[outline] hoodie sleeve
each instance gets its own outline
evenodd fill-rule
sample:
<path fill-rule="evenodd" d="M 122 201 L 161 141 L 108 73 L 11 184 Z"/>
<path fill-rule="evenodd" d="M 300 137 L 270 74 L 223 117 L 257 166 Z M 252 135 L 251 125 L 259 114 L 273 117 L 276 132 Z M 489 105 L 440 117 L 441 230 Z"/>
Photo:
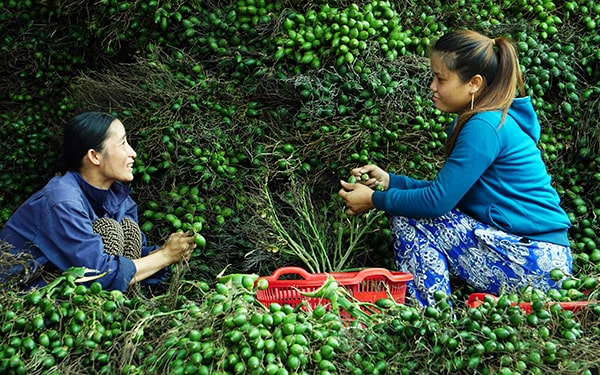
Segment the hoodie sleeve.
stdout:
<path fill-rule="evenodd" d="M 499 151 L 499 142 L 496 130 L 489 122 L 477 118 L 473 118 L 466 123 L 458 137 L 453 151 L 446 160 L 436 179 L 430 182 L 426 181 L 413 180 L 406 177 L 390 177 L 394 182 L 392 187 L 385 191 L 377 191 L 373 193 L 373 203 L 375 207 L 386 212 L 391 215 L 413 217 L 437 217 L 445 214 L 456 207 L 458 203 L 495 159 Z"/>
<path fill-rule="evenodd" d="M 407 189 L 411 189 L 425 187 L 431 184 L 433 181 L 415 179 L 404 175 L 397 175 L 389 172 L 390 177 L 389 188 Z"/>

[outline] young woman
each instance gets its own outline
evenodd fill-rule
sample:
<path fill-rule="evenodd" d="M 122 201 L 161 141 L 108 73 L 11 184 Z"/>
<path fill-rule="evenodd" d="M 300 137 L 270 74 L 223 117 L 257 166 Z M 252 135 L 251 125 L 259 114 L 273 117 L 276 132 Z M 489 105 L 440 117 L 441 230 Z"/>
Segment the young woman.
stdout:
<path fill-rule="evenodd" d="M 68 171 L 63 175 L 52 178 L 45 187 L 31 196 L 9 219 L 0 233 L 0 238 L 13 246 L 11 250 L 14 254 L 25 253 L 32 259 L 27 267 L 14 266 L 8 274 L 25 276 L 24 283 L 26 287 L 42 286 L 49 282 L 48 277 L 71 267 L 85 267 L 104 275 L 96 280 L 106 289 L 125 291 L 129 285 L 138 282 L 154 283 L 163 278 L 166 266 L 188 258 L 196 245 L 190 233 L 173 233 L 162 247 L 147 246 L 145 235 L 139 230 L 137 206 L 130 195 L 130 188 L 123 184 L 133 181 L 132 165 L 137 154 L 127 141 L 125 129 L 121 121 L 106 112 L 84 112 L 71 119 L 64 129 L 64 158 Z"/>
<path fill-rule="evenodd" d="M 426 181 L 388 173 L 373 164 L 354 169 L 350 173 L 358 177 L 366 173 L 371 177 L 363 184 L 350 184 L 342 180 L 339 194 L 345 201 L 348 213 L 354 215 L 375 208 L 386 211 L 392 218 L 393 245 L 398 269 L 413 274 L 414 280 L 409 286 L 409 293 L 421 306 L 433 303 L 433 293 L 438 290 L 450 293 L 449 274 L 464 280 L 479 291 L 496 294 L 513 291 L 526 286 L 547 290 L 559 286 L 549 276 L 551 270 L 558 269 L 570 274 L 572 262 L 567 232 L 570 226 L 569 218 L 559 204 L 559 197 L 552 185 L 537 144 L 540 136 L 540 125 L 529 97 L 525 97 L 517 52 L 509 40 L 502 37 L 492 39 L 473 31 L 461 30 L 445 34 L 434 45 L 431 56 L 432 81 L 430 87 L 435 107 L 444 112 L 458 114 L 448 130 L 445 163 L 434 180 Z M 377 183 L 383 185 L 384 191 L 373 190 Z M 518 87 L 522 97 L 515 98 Z"/>

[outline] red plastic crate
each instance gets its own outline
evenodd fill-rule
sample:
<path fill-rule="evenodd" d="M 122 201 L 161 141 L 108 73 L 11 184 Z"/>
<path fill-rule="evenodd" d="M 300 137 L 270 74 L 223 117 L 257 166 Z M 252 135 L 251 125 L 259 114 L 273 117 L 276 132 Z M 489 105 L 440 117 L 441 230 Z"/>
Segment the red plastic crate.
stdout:
<path fill-rule="evenodd" d="M 490 297 L 494 300 L 498 300 L 498 297 L 494 295 L 486 293 L 472 293 L 469 297 L 467 301 L 467 305 L 472 308 L 478 307 L 484 303 L 486 297 Z M 573 301 L 571 302 L 550 302 L 553 303 L 558 303 L 563 309 L 568 310 L 575 311 L 583 309 L 590 301 Z M 532 308 L 530 302 L 521 302 L 518 306 L 528 314 L 532 312 Z"/>
<path fill-rule="evenodd" d="M 268 288 L 264 290 L 258 290 L 256 296 L 258 301 L 268 306 L 272 303 L 287 304 L 295 306 L 305 301 L 313 308 L 318 305 L 329 305 L 329 301 L 325 299 L 306 297 L 300 293 L 312 292 L 320 288 L 325 283 L 328 274 L 332 276 L 340 286 L 344 287 L 353 297 L 362 302 L 374 302 L 382 298 L 392 298 L 398 303 L 404 303 L 406 291 L 406 282 L 412 280 L 412 274 L 404 272 L 392 272 L 383 268 L 368 268 L 355 272 L 337 272 L 312 274 L 300 267 L 283 267 L 274 271 L 272 275 L 259 277 L 268 280 Z"/>

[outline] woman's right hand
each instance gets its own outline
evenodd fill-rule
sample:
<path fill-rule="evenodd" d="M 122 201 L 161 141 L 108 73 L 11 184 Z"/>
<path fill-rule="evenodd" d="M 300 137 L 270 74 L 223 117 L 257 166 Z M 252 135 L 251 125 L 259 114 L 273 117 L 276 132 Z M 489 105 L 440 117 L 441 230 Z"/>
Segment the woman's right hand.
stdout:
<path fill-rule="evenodd" d="M 136 268 L 136 272 L 130 283 L 139 282 L 149 277 L 165 267 L 183 260 L 189 260 L 193 250 L 196 246 L 193 233 L 189 232 L 178 232 L 171 234 L 165 243 L 162 247 L 153 251 L 146 256 L 137 259 L 133 259 Z"/>
<path fill-rule="evenodd" d="M 350 172 L 356 179 L 356 180 L 373 189 L 376 189 L 379 183 L 384 190 L 388 190 L 390 178 L 389 173 L 380 168 L 375 165 L 370 164 L 361 167 L 352 169 Z"/>
<path fill-rule="evenodd" d="M 171 263 L 176 263 L 184 259 L 188 260 L 190 257 L 192 252 L 196 247 L 196 243 L 194 242 L 194 238 L 193 233 L 189 232 L 180 232 L 172 233 L 169 237 L 165 243 L 162 248 L 166 257 L 170 260 Z"/>

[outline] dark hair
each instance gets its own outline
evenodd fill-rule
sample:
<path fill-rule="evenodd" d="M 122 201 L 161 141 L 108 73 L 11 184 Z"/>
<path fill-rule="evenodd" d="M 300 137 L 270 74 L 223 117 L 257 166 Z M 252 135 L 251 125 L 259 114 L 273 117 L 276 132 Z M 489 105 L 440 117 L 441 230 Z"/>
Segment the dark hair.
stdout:
<path fill-rule="evenodd" d="M 432 53 L 439 53 L 444 63 L 448 69 L 456 73 L 463 82 L 467 82 L 475 75 L 480 74 L 484 79 L 482 91 L 475 101 L 473 109 L 468 109 L 459 114 L 452 133 L 446 144 L 446 155 L 449 155 L 453 148 L 457 137 L 465 122 L 475 113 L 493 110 L 503 110 L 503 115 L 500 125 L 501 125 L 515 96 L 518 87 L 521 96 L 525 96 L 525 92 L 517 52 L 513 44 L 505 37 L 490 38 L 472 30 L 456 30 L 443 35 L 433 46 Z"/>
<path fill-rule="evenodd" d="M 103 150 L 104 142 L 107 137 L 107 131 L 113 121 L 117 119 L 114 115 L 103 112 L 89 111 L 80 113 L 69 120 L 64 129 L 63 142 L 63 155 L 64 161 L 68 170 L 80 170 L 82 163 L 82 159 L 89 149 L 93 149 L 99 152 Z"/>

